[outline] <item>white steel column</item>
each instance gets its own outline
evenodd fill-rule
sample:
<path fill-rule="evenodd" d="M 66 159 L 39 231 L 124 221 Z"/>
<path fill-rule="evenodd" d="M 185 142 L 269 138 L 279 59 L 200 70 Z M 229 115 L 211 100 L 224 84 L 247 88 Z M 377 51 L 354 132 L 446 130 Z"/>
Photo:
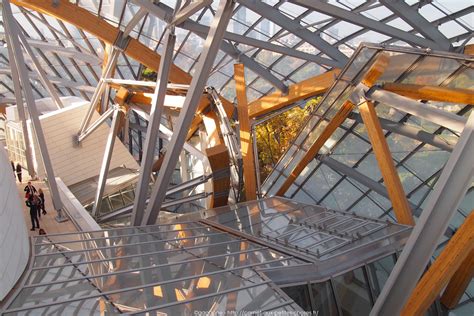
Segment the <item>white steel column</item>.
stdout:
<path fill-rule="evenodd" d="M 157 77 L 157 81 L 152 99 L 148 126 L 146 136 L 138 181 L 135 193 L 135 199 L 132 214 L 132 218 L 131 223 L 136 226 L 141 224 L 146 205 L 146 201 L 152 168 L 154 161 L 154 157 L 161 119 L 167 87 L 169 73 L 172 63 L 176 37 L 173 29 L 167 29 L 167 39 L 164 50 L 164 54 L 161 59 Z"/>
<path fill-rule="evenodd" d="M 100 210 L 102 202 L 102 198 L 106 183 L 109 169 L 110 163 L 112 156 L 116 137 L 119 130 L 121 120 L 124 115 L 124 109 L 117 105 L 114 105 L 114 110 L 113 117 L 105 148 L 104 155 L 99 175 L 98 183 L 95 197 L 95 201 L 93 206 L 92 215 L 95 217 Z"/>
<path fill-rule="evenodd" d="M 64 107 L 55 88 L 49 80 L 39 61 L 36 57 L 25 36 L 20 29 L 16 23 L 13 23 L 12 27 L 15 28 L 15 31 L 18 35 L 21 42 L 25 50 L 30 57 L 42 83 L 47 90 L 58 109 L 64 108 Z"/>
<path fill-rule="evenodd" d="M 214 61 L 220 46 L 225 31 L 233 12 L 234 1 L 230 0 L 222 0 L 219 4 L 218 9 L 212 23 L 196 68 L 196 74 L 194 75 L 183 106 L 180 113 L 173 135 L 168 145 L 162 166 L 152 191 L 151 195 L 142 224 L 154 224 L 157 218 L 160 209 L 165 197 L 167 188 L 181 151 L 185 142 L 187 133 L 190 125 L 193 119 Z"/>
<path fill-rule="evenodd" d="M 28 172 L 31 178 L 35 179 L 37 175 L 34 166 L 32 155 L 32 147 L 29 136 L 26 122 L 28 117 L 27 116 L 28 112 L 25 112 L 25 107 L 23 101 L 22 92 L 21 94 L 22 88 L 20 82 L 18 71 L 18 67 L 15 60 L 10 37 L 9 36 L 9 29 L 7 23 L 4 24 L 5 30 L 5 37 L 7 44 L 8 53 L 10 57 L 9 60 L 11 71 L 12 79 L 14 87 L 14 91 L 17 107 L 18 114 L 20 119 L 23 134 L 23 138 L 25 146 L 25 154 L 27 165 Z"/>
<path fill-rule="evenodd" d="M 436 184 L 429 196 L 426 205 L 382 291 L 373 308 L 370 315 L 399 315 L 407 300 L 418 282 L 439 242 L 440 238 L 444 233 L 463 198 L 474 177 L 474 166 L 472 160 L 474 156 L 474 111 L 470 116 L 461 135 Z"/>
<path fill-rule="evenodd" d="M 61 202 L 57 185 L 49 154 L 47 148 L 46 141 L 42 129 L 31 86 L 29 79 L 25 61 L 22 52 L 18 36 L 12 26 L 15 22 L 10 5 L 9 0 L 2 0 L 3 8 L 2 14 L 4 23 L 8 30 L 11 44 L 11 50 L 14 54 L 9 58 L 14 58 L 15 61 L 25 97 L 26 102 L 36 137 L 43 161 L 52 198 L 53 206 L 58 212 L 57 220 L 62 222 L 62 202 Z"/>

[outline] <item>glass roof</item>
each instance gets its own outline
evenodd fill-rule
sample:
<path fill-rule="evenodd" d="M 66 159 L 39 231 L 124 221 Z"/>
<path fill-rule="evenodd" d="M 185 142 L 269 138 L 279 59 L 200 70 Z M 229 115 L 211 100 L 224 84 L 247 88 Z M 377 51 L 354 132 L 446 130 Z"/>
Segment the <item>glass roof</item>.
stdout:
<path fill-rule="evenodd" d="M 271 83 L 261 77 L 262 71 L 286 85 L 309 78 L 334 67 L 342 67 L 361 42 L 370 42 L 434 48 L 462 46 L 472 42 L 473 20 L 472 4 L 469 0 L 445 1 L 410 1 L 408 7 L 418 16 L 415 22 L 402 15 L 397 6 L 384 1 L 327 1 L 320 3 L 309 1 L 252 1 L 243 0 L 236 3 L 233 16 L 227 28 L 226 40 L 233 45 L 233 51 L 223 46 L 216 58 L 213 71 L 207 82 L 233 102 L 235 95 L 232 66 L 237 55 L 245 55 L 256 61 L 255 65 L 247 64 L 249 102 L 275 90 Z M 30 38 L 75 52 L 80 52 L 84 55 L 71 58 L 59 50 L 53 51 L 43 45 L 35 47 L 46 71 L 50 76 L 67 80 L 68 87 L 58 86 L 62 95 L 75 95 L 90 99 L 91 93 L 72 87 L 77 84 L 95 87 L 101 70 L 98 64 L 103 58 L 104 46 L 100 40 L 76 27 L 41 13 L 20 7 L 14 7 L 14 16 Z M 176 29 L 177 36 L 174 64 L 193 75 L 199 51 L 194 48 L 203 44 L 202 36 L 211 22 L 218 2 L 214 0 L 211 5 L 197 12 Z M 137 0 L 102 1 L 80 0 L 73 3 L 115 26 L 123 29 L 139 9 Z M 162 49 L 162 37 L 166 23 L 154 14 L 150 13 L 135 26 L 130 35 L 160 54 Z M 138 63 L 122 54 L 117 67 L 117 77 L 128 79 L 139 78 L 140 68 Z M 156 4 L 156 12 L 161 15 L 170 14 L 176 6 L 176 1 L 168 0 Z M 4 96 L 12 96 L 11 81 L 9 74 L 1 74 L 1 81 L 6 91 L 0 91 Z M 33 79 L 36 97 L 43 97 L 47 95 L 40 83 Z M 0 56 L 6 70 L 9 55 L 5 47 L 0 47 Z M 432 39 L 418 26 L 428 21 L 431 29 Z M 90 59 L 84 59 L 86 54 L 98 60 L 91 64 Z"/>
<path fill-rule="evenodd" d="M 367 263 L 392 254 L 402 247 L 411 230 L 408 226 L 373 220 L 279 198 L 258 200 L 199 212 L 163 217 L 161 225 L 115 228 L 98 231 L 37 236 L 32 238 L 32 257 L 22 285 L 5 305 L 5 314 L 24 313 L 100 314 L 104 312 L 134 314 L 154 311 L 159 315 L 189 315 L 192 311 L 259 310 L 299 311 L 299 307 L 272 282 L 271 275 L 282 282 L 282 275 L 287 283 L 301 282 L 301 271 L 306 271 L 303 277 L 310 281 L 321 282 Z"/>
<path fill-rule="evenodd" d="M 34 237 L 32 263 L 23 287 L 6 309 L 5 314 L 24 312 L 45 313 L 81 314 L 93 315 L 105 312 L 134 314 L 155 311 L 160 315 L 186 315 L 195 310 L 209 311 L 250 310 L 255 303 L 263 311 L 279 310 L 298 311 L 299 307 L 281 291 L 271 286 L 270 281 L 259 274 L 259 269 L 299 265 L 302 261 L 241 238 L 222 232 L 202 223 L 179 222 L 167 225 L 112 229 L 102 231 L 41 236 Z"/>

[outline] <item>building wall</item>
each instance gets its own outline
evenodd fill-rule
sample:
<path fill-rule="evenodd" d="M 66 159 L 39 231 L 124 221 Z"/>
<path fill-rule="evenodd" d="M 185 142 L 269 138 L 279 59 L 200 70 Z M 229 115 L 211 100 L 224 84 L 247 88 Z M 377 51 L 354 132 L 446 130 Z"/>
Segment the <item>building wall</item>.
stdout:
<path fill-rule="evenodd" d="M 14 175 L 6 152 L 4 148 L 0 146 L 0 302 L 7 294 L 15 284 L 23 272 L 27 264 L 29 255 L 29 241 L 23 214 L 22 203 L 16 187 Z"/>
<path fill-rule="evenodd" d="M 110 129 L 108 125 L 104 123 L 78 146 L 74 145 L 73 139 L 80 127 L 81 122 L 88 107 L 88 103 L 82 105 L 72 106 L 43 115 L 40 118 L 48 149 L 56 177 L 60 177 L 64 183 L 68 186 L 96 176 L 99 174 L 107 138 Z M 125 165 L 125 168 L 138 169 L 139 167 L 135 160 L 118 138 L 116 140 L 109 170 Z M 38 176 L 41 178 L 46 177 L 42 163 L 38 163 Z M 35 141 L 34 150 L 35 160 L 40 161 L 41 157 L 38 146 Z M 100 115 L 95 111 L 90 123 L 95 121 Z M 28 127 L 31 134 L 31 122 Z"/>

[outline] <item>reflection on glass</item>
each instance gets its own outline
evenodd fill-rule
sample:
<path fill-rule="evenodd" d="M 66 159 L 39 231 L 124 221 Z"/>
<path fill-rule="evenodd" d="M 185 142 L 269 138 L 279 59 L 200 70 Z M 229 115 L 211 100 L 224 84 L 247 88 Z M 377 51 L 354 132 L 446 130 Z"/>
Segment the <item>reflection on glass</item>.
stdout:
<path fill-rule="evenodd" d="M 333 316 L 338 316 L 337 306 L 334 299 L 334 294 L 331 288 L 330 281 L 325 281 L 327 282 L 317 284 L 315 283 L 310 285 L 312 293 L 314 305 L 313 311 L 318 315 Z"/>
<path fill-rule="evenodd" d="M 374 295 L 374 299 L 376 299 L 380 293 L 386 281 L 394 266 L 395 261 L 393 256 L 388 256 L 368 265 L 367 264 L 369 280 L 372 291 Z"/>
<path fill-rule="evenodd" d="M 368 286 L 361 268 L 360 268 L 334 278 L 335 289 L 343 316 L 350 316 L 369 315 L 371 308 L 371 303 L 368 291 Z"/>
<path fill-rule="evenodd" d="M 284 292 L 298 304 L 303 310 L 308 311 L 312 311 L 311 300 L 309 294 L 308 287 L 305 283 L 304 285 L 293 286 L 291 287 L 283 288 Z"/>

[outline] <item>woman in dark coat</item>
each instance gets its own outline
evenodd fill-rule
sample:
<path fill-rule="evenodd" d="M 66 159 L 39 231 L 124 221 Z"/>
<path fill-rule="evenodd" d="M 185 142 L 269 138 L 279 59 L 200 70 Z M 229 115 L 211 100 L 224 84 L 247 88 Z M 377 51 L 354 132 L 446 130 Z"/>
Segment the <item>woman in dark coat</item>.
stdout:
<path fill-rule="evenodd" d="M 38 196 L 40 200 L 40 206 L 38 211 L 40 212 L 42 209 L 42 214 L 45 215 L 48 213 L 45 210 L 45 199 L 44 194 L 41 188 L 39 188 L 38 191 Z"/>
<path fill-rule="evenodd" d="M 19 182 L 22 183 L 22 168 L 20 164 L 18 162 L 16 166 L 16 171 Z"/>
<path fill-rule="evenodd" d="M 32 230 L 33 232 L 36 228 L 40 229 L 39 224 L 38 215 L 37 206 L 34 201 L 32 196 L 31 195 L 25 203 L 29 207 L 30 211 L 30 216 L 32 224 L 31 232 Z M 35 226 L 36 223 L 36 227 Z"/>

